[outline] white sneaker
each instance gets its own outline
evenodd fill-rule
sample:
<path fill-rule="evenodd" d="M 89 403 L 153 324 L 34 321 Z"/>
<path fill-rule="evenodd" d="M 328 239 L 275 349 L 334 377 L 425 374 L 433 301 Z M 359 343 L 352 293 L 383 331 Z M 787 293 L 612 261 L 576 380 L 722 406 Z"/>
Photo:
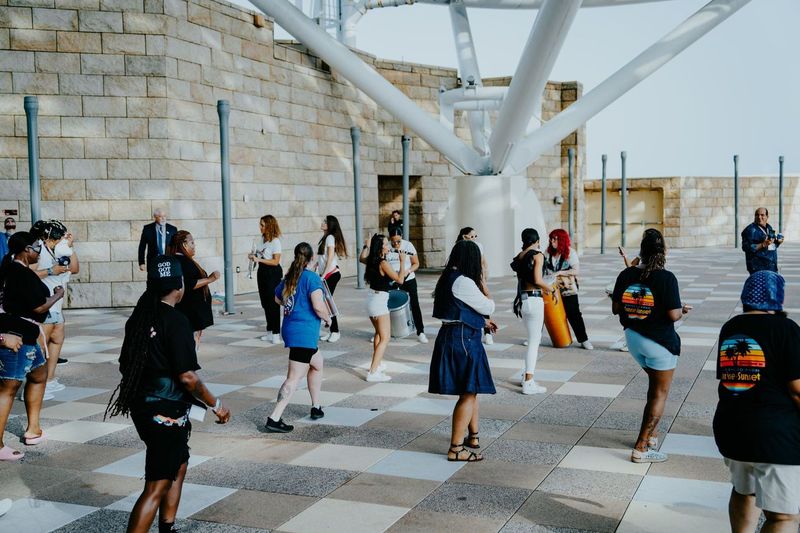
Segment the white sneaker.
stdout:
<path fill-rule="evenodd" d="M 379 373 L 384 373 L 387 367 L 386 363 L 385 362 L 381 362 L 378 367 L 377 370 Z"/>
<path fill-rule="evenodd" d="M 271 343 L 275 345 L 283 343 L 283 341 L 280 334 L 272 334 L 272 336 Z"/>
<path fill-rule="evenodd" d="M 64 390 L 66 386 L 60 383 L 58 379 L 54 379 L 46 383 L 46 392 L 52 393 Z"/>
<path fill-rule="evenodd" d="M 527 346 L 529 345 L 529 341 L 528 340 L 524 340 L 522 343 L 523 346 Z"/>
<path fill-rule="evenodd" d="M 538 394 L 542 394 L 547 392 L 546 388 L 537 384 L 533 379 L 522 382 L 522 393 L 526 395 Z"/>
<path fill-rule="evenodd" d="M 338 332 L 331 332 L 326 341 L 330 343 L 334 343 L 338 341 L 340 338 L 340 333 Z"/>
<path fill-rule="evenodd" d="M 370 337 L 369 341 L 370 343 L 374 343 L 374 336 Z"/>
<path fill-rule="evenodd" d="M 13 505 L 13 501 L 11 499 L 7 498 L 6 499 L 0 500 L 0 517 L 4 515 L 11 509 Z"/>
<path fill-rule="evenodd" d="M 587 340 L 580 344 L 583 349 L 589 350 L 593 350 L 594 348 L 592 344 L 589 340 Z"/>
<path fill-rule="evenodd" d="M 369 372 L 367 373 L 366 380 L 368 382 L 386 382 L 391 380 L 391 377 L 386 375 L 384 372 L 380 371 L 373 372 L 375 373 Z"/>
<path fill-rule="evenodd" d="M 319 340 L 323 341 L 327 341 L 331 334 L 330 332 L 324 331 L 319 335 Z"/>
<path fill-rule="evenodd" d="M 610 349 L 613 350 L 624 351 L 628 351 L 626 341 L 624 337 L 623 338 L 611 344 Z"/>
<path fill-rule="evenodd" d="M 631 461 L 635 463 L 660 463 L 668 460 L 668 454 L 648 448 L 648 450 L 644 452 L 634 449 L 632 450 Z"/>
<path fill-rule="evenodd" d="M 43 401 L 52 400 L 56 397 L 55 396 L 53 392 L 45 390 L 45 392 L 43 396 Z M 24 394 L 20 399 L 24 401 Z"/>
<path fill-rule="evenodd" d="M 419 343 L 426 344 L 428 343 L 428 339 L 424 332 L 418 334 L 418 339 Z"/>
<path fill-rule="evenodd" d="M 275 336 L 271 333 L 269 333 L 260 337 L 259 336 L 259 340 L 267 342 L 272 342 L 274 337 Z"/>
<path fill-rule="evenodd" d="M 494 344 L 493 335 L 489 333 L 488 333 L 484 335 L 484 338 L 483 343 L 486 345 L 490 345 Z"/>

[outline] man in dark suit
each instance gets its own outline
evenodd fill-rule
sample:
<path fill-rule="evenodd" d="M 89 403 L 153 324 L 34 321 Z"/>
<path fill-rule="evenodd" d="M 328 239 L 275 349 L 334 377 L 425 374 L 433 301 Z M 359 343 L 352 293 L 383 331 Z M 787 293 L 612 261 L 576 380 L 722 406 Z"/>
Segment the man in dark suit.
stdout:
<path fill-rule="evenodd" d="M 146 225 L 143 227 L 138 250 L 138 257 L 139 269 L 146 272 L 146 267 L 156 256 L 166 254 L 166 249 L 177 230 L 175 226 L 168 224 L 165 210 L 158 208 L 153 212 L 154 222 Z"/>

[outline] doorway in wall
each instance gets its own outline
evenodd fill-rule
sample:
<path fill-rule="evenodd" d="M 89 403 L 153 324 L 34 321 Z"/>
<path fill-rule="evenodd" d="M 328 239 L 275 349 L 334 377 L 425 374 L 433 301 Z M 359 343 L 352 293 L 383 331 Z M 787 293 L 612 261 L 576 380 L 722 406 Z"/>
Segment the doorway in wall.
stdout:
<path fill-rule="evenodd" d="M 379 225 L 379 232 L 387 233 L 387 226 L 393 210 L 398 210 L 402 212 L 402 176 L 392 175 L 378 175 L 378 189 L 379 211 L 378 215 Z M 409 227 L 409 239 L 415 247 L 420 255 L 420 261 L 423 261 L 424 248 L 423 243 L 423 221 L 421 203 L 421 180 L 419 176 L 409 176 L 409 214 L 404 214 L 404 218 Z"/>

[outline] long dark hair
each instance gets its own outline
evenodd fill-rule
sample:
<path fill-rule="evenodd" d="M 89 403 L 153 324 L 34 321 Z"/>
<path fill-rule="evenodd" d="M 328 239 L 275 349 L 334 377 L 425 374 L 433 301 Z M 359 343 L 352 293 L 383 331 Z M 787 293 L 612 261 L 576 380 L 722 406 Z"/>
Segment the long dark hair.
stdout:
<path fill-rule="evenodd" d="M 335 254 L 340 257 L 346 257 L 348 256 L 345 242 L 338 219 L 332 215 L 327 215 L 325 221 L 327 229 L 320 240 L 318 246 L 317 254 L 322 255 L 326 253 L 325 246 L 325 241 L 328 235 L 332 235 L 334 237 L 335 245 Z"/>
<path fill-rule="evenodd" d="M 301 274 L 313 257 L 313 250 L 310 244 L 302 242 L 294 247 L 294 259 L 287 272 L 284 279 L 284 287 L 282 291 L 282 298 L 284 301 L 290 296 L 295 293 Z"/>
<path fill-rule="evenodd" d="M 474 231 L 474 228 L 470 227 L 464 227 L 459 230 L 459 231 L 456 243 L 466 240 L 465 236 Z"/>
<path fill-rule="evenodd" d="M 28 246 L 32 246 L 36 241 L 33 235 L 27 232 L 16 232 L 8 239 L 8 246 L 9 252 L 2 258 L 2 262 L 0 262 L 0 292 L 2 292 L 8 270 L 13 260 L 14 255 L 18 254 L 24 251 Z"/>
<path fill-rule="evenodd" d="M 139 390 L 142 373 L 148 357 L 150 337 L 154 337 L 163 339 L 164 333 L 161 328 L 159 318 L 160 314 L 159 301 L 173 290 L 159 290 L 154 287 L 148 287 L 139 299 L 125 326 L 125 334 L 119 360 L 119 369 L 122 376 L 121 381 L 112 394 L 105 411 L 104 418 L 120 415 L 126 416 L 130 414 L 134 400 Z"/>
<path fill-rule="evenodd" d="M 480 290 L 485 293 L 482 278 L 481 255 L 477 244 L 469 240 L 461 240 L 456 243 L 451 251 L 445 268 L 437 282 L 434 292 L 434 299 L 441 297 L 445 297 L 444 293 L 447 278 L 452 270 L 456 270 L 462 275 L 474 281 Z"/>
<path fill-rule="evenodd" d="M 366 266 L 364 276 L 365 280 L 370 285 L 382 278 L 380 271 L 380 263 L 384 260 L 383 253 L 384 240 L 387 238 L 382 234 L 374 234 L 370 241 L 369 253 L 366 260 Z"/>
<path fill-rule="evenodd" d="M 185 245 L 186 242 L 191 235 L 191 233 L 185 230 L 179 230 L 173 236 L 166 251 L 168 255 L 173 255 L 182 254 L 196 266 L 199 272 L 201 279 L 209 277 L 207 273 L 194 258 L 186 254 Z M 210 289 L 207 285 L 201 288 L 203 296 L 207 302 L 210 298 Z"/>
<path fill-rule="evenodd" d="M 644 231 L 640 249 L 640 257 L 641 261 L 644 265 L 644 271 L 642 274 L 642 279 L 648 278 L 653 271 L 664 269 L 666 261 L 666 246 L 662 233 L 656 229 L 651 228 Z"/>

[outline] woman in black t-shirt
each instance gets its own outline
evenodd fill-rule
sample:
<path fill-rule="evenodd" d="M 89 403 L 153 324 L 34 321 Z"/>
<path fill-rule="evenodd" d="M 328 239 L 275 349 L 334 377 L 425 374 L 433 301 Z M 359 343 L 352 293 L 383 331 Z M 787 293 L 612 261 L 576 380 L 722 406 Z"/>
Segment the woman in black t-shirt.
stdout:
<path fill-rule="evenodd" d="M 41 243 L 36 241 L 30 233 L 20 232 L 13 235 L 8 241 L 9 251 L 0 266 L 0 288 L 2 292 L 2 304 L 8 320 L 15 316 L 17 320 L 1 333 L 16 333 L 23 338 L 23 345 L 15 350 L 8 347 L 0 350 L 0 394 L 3 398 L 0 402 L 0 423 L 4 428 L 15 395 L 24 379 L 26 382 L 24 394 L 28 425 L 21 439 L 24 445 L 37 445 L 45 439 L 45 434 L 40 426 L 39 417 L 45 390 L 47 375 L 46 359 L 39 344 L 40 330 L 39 325 L 46 319 L 49 308 L 64 296 L 63 287 L 55 287 L 52 297 L 49 290 L 29 266 L 37 262 L 41 251 Z M 0 446 L 0 459 L 15 460 L 21 458 L 22 454 L 4 446 Z"/>
<path fill-rule="evenodd" d="M 191 234 L 184 230 L 180 230 L 173 236 L 167 253 L 176 256 L 181 263 L 185 293 L 181 301 L 176 305 L 176 309 L 183 313 L 188 319 L 194 334 L 195 344 L 198 349 L 203 330 L 214 324 L 212 309 L 211 295 L 208 285 L 220 279 L 220 273 L 216 270 L 209 275 L 194 259 L 196 253 L 195 242 Z"/>
<path fill-rule="evenodd" d="M 159 256 L 149 265 L 147 290 L 140 298 L 125 326 L 125 335 L 119 361 L 122 377 L 108 404 L 106 415 L 129 415 L 146 447 L 145 486 L 131 513 L 127 531 L 131 533 L 147 533 L 159 510 L 159 532 L 171 532 L 173 528 L 189 457 L 188 441 L 191 428 L 189 413 L 192 406 L 211 409 L 219 423 L 227 423 L 231 412 L 206 387 L 195 372 L 199 368 L 192 331 L 187 318 L 174 308 L 184 295 L 183 274 L 180 261 L 175 257 Z"/>
<path fill-rule="evenodd" d="M 617 278 L 612 298 L 612 312 L 620 317 L 620 321 L 625 330 L 626 340 L 630 353 L 649 377 L 647 400 L 639 435 L 631 455 L 631 461 L 638 463 L 662 462 L 667 460 L 667 454 L 658 451 L 657 426 L 663 413 L 680 350 L 680 339 L 674 329 L 674 323 L 691 310 L 691 306 L 681 304 L 677 280 L 673 274 L 665 269 L 666 257 L 666 246 L 662 234 L 653 228 L 644 231 L 639 254 L 641 261 L 637 266 L 626 268 Z"/>

